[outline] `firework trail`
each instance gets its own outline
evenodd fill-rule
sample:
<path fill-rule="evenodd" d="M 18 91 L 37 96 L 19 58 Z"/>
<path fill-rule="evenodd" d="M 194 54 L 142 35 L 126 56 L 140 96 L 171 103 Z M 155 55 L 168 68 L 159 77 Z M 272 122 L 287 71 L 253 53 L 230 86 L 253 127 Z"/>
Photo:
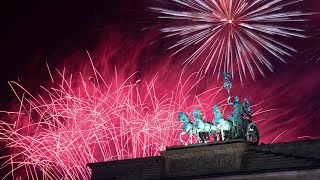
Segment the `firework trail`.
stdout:
<path fill-rule="evenodd" d="M 88 78 L 80 72 L 78 80 L 74 75 L 67 76 L 65 70 L 56 72 L 61 80 L 60 84 L 48 67 L 52 81 L 55 85 L 50 88 L 41 87 L 46 93 L 35 96 L 30 93 L 17 82 L 9 82 L 20 103 L 19 112 L 6 112 L 11 115 L 11 122 L 0 120 L 0 140 L 6 143 L 6 147 L 11 150 L 10 155 L 1 157 L 5 162 L 1 168 L 12 168 L 4 177 L 20 178 L 26 175 L 28 179 L 90 179 L 90 170 L 85 167 L 85 163 L 117 160 L 151 156 L 155 156 L 167 146 L 177 145 L 181 124 L 177 122 L 177 111 L 191 112 L 195 108 L 205 110 L 204 114 L 212 115 L 206 120 L 213 119 L 211 110 L 215 99 L 222 87 L 209 89 L 192 98 L 188 98 L 189 94 L 197 85 L 201 79 L 190 85 L 188 81 L 192 80 L 195 73 L 183 81 L 181 76 L 175 91 L 162 96 L 157 90 L 157 75 L 150 82 L 132 81 L 134 73 L 128 79 L 116 78 L 109 83 L 105 81 L 92 64 L 93 76 Z M 74 80 L 81 83 L 75 85 Z"/>
<path fill-rule="evenodd" d="M 314 44 L 313 48 L 307 50 L 301 53 L 302 54 L 309 58 L 307 59 L 305 63 L 312 62 L 318 63 L 320 60 L 320 49 L 318 43 L 320 39 L 320 29 L 315 29 L 314 32 L 311 33 L 310 38 L 310 43 Z"/>
<path fill-rule="evenodd" d="M 163 8 L 150 8 L 163 15 L 158 18 L 166 19 L 170 19 L 176 24 L 163 28 L 161 31 L 168 34 L 167 37 L 177 36 L 182 38 L 168 49 L 176 49 L 175 54 L 194 45 L 196 49 L 183 64 L 188 65 L 193 64 L 197 60 L 201 60 L 199 71 L 201 73 L 207 73 L 212 70 L 212 74 L 231 71 L 234 77 L 234 71 L 238 71 L 241 83 L 249 72 L 254 81 L 257 71 L 265 77 L 264 70 L 262 66 L 266 66 L 270 71 L 274 70 L 270 61 L 270 55 L 281 61 L 286 62 L 286 57 L 297 51 L 285 43 L 282 39 L 293 37 L 306 38 L 303 34 L 303 30 L 292 26 L 291 24 L 307 20 L 301 17 L 309 14 L 298 11 L 286 11 L 287 8 L 303 0 L 296 0 L 291 1 L 281 0 L 271 1 L 261 0 L 172 0 L 177 7 L 175 9 Z"/>

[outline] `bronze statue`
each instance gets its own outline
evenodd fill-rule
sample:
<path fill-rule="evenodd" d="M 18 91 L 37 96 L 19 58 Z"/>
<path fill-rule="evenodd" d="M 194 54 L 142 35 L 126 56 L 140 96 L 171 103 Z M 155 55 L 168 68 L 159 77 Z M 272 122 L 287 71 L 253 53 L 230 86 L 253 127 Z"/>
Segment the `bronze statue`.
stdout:
<path fill-rule="evenodd" d="M 230 90 L 232 86 L 231 81 L 228 79 L 231 77 L 230 73 L 223 73 L 221 74 L 224 79 L 224 87 L 227 91 L 228 93 L 228 97 L 227 102 L 229 105 L 233 105 L 233 111 L 231 115 L 228 119 L 228 120 L 232 121 L 235 128 L 235 138 L 239 138 L 247 140 L 253 143 L 258 144 L 259 142 L 259 132 L 257 127 L 252 121 L 252 114 L 250 106 L 248 99 L 244 99 L 243 103 L 240 102 L 240 98 L 236 95 L 233 101 L 230 94 Z M 245 115 L 249 118 L 245 118 L 244 116 Z"/>
<path fill-rule="evenodd" d="M 221 75 L 224 79 L 224 87 L 228 93 L 227 103 L 233 106 L 233 110 L 231 115 L 227 119 L 223 118 L 219 105 L 214 105 L 213 109 L 214 117 L 214 123 L 203 121 L 203 117 L 201 111 L 196 109 L 193 112 L 194 124 L 190 122 L 190 119 L 186 113 L 182 112 L 178 113 L 178 122 L 183 121 L 183 132 L 180 132 L 179 139 L 182 143 L 181 136 L 188 133 L 190 138 L 190 144 L 192 144 L 192 135 L 195 134 L 197 138 L 197 142 L 200 143 L 200 139 L 205 144 L 209 138 L 211 133 L 216 141 L 218 140 L 216 134 L 218 134 L 220 141 L 228 140 L 232 140 L 238 138 L 243 139 L 250 142 L 254 144 L 258 144 L 260 139 L 259 131 L 257 127 L 253 121 L 252 123 L 252 114 L 250 106 L 248 99 L 244 99 L 243 103 L 241 102 L 239 97 L 237 95 L 232 99 L 230 91 L 232 87 L 232 84 L 229 78 L 231 77 L 231 73 L 221 73 Z"/>

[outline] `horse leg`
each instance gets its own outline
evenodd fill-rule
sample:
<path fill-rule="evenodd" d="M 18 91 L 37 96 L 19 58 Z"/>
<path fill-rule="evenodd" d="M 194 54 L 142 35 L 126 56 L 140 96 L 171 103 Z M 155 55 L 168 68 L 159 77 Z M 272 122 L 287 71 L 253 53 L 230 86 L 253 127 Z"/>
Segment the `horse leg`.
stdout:
<path fill-rule="evenodd" d="M 221 131 L 221 136 L 223 142 L 225 139 L 225 134 L 223 128 Z"/>
<path fill-rule="evenodd" d="M 214 141 L 217 142 L 217 140 L 216 131 L 213 131 L 211 132 L 214 138 Z"/>
<path fill-rule="evenodd" d="M 217 141 L 221 141 L 221 130 L 219 129 L 218 128 L 215 132 L 215 136 L 217 140 Z"/>
<path fill-rule="evenodd" d="M 201 143 L 205 143 L 207 138 L 206 135 L 206 133 L 204 132 L 199 132 L 199 136 L 201 141 Z"/>
<path fill-rule="evenodd" d="M 189 132 L 189 136 L 190 140 L 189 141 L 191 145 L 192 143 L 192 137 L 193 133 L 191 129 Z"/>
<path fill-rule="evenodd" d="M 182 139 L 182 135 L 186 134 L 186 132 L 181 132 L 179 135 L 179 139 L 180 143 L 183 143 Z"/>
<path fill-rule="evenodd" d="M 207 143 L 210 138 L 210 132 L 204 132 L 204 143 Z"/>
<path fill-rule="evenodd" d="M 205 136 L 204 132 L 200 132 L 199 130 L 199 136 L 198 143 L 202 143 L 201 142 L 203 143 L 204 142 L 204 138 L 202 138 L 201 139 L 201 135 L 204 137 Z"/>
<path fill-rule="evenodd" d="M 215 137 L 216 137 L 216 141 L 221 141 L 221 134 L 218 132 L 216 132 Z"/>
<path fill-rule="evenodd" d="M 204 135 L 202 132 L 199 132 L 199 137 L 202 142 L 204 142 L 204 137 L 203 139 Z"/>
<path fill-rule="evenodd" d="M 210 132 L 206 132 L 206 140 L 210 140 Z"/>
<path fill-rule="evenodd" d="M 200 143 L 200 131 L 198 129 L 196 132 L 197 138 L 197 142 Z"/>

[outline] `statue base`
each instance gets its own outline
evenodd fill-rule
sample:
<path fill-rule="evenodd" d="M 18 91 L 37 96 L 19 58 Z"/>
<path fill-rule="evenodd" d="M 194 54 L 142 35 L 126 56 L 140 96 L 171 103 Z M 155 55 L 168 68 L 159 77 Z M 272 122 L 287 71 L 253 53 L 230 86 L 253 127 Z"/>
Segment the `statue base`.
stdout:
<path fill-rule="evenodd" d="M 242 140 L 231 140 L 233 141 L 217 142 L 210 143 L 204 144 L 198 144 L 194 145 L 182 146 L 168 147 L 166 151 L 160 153 L 165 159 L 165 175 L 169 177 L 186 176 L 218 173 L 222 172 L 224 173 L 237 171 L 241 169 L 242 159 L 246 152 L 249 148 L 249 144 Z"/>

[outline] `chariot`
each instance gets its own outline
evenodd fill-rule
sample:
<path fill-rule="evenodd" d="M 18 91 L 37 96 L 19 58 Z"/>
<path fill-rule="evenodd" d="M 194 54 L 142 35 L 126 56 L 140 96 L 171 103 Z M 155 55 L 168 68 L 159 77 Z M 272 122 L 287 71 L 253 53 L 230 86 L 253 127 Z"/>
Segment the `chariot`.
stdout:
<path fill-rule="evenodd" d="M 202 116 L 201 111 L 197 109 L 193 110 L 193 115 L 194 123 L 191 122 L 189 117 L 186 113 L 182 112 L 178 112 L 178 122 L 183 121 L 182 131 L 179 136 L 179 140 L 183 143 L 181 137 L 185 134 L 189 134 L 190 140 L 190 144 L 192 144 L 192 137 L 195 133 L 199 144 L 201 141 L 205 143 L 210 139 L 210 135 L 212 134 L 215 141 L 221 141 L 238 139 L 242 139 L 250 143 L 254 144 L 258 144 L 260 140 L 260 134 L 258 129 L 256 125 L 252 120 L 252 115 L 249 102 L 246 98 L 243 103 L 241 103 L 238 96 L 235 96 L 233 101 L 230 95 L 230 90 L 232 85 L 229 79 L 231 73 L 224 73 L 220 75 L 224 78 L 224 87 L 228 92 L 228 99 L 227 101 L 229 105 L 233 105 L 234 109 L 231 115 L 226 119 L 222 115 L 220 107 L 217 105 L 213 105 L 214 121 L 212 122 L 204 122 Z"/>

